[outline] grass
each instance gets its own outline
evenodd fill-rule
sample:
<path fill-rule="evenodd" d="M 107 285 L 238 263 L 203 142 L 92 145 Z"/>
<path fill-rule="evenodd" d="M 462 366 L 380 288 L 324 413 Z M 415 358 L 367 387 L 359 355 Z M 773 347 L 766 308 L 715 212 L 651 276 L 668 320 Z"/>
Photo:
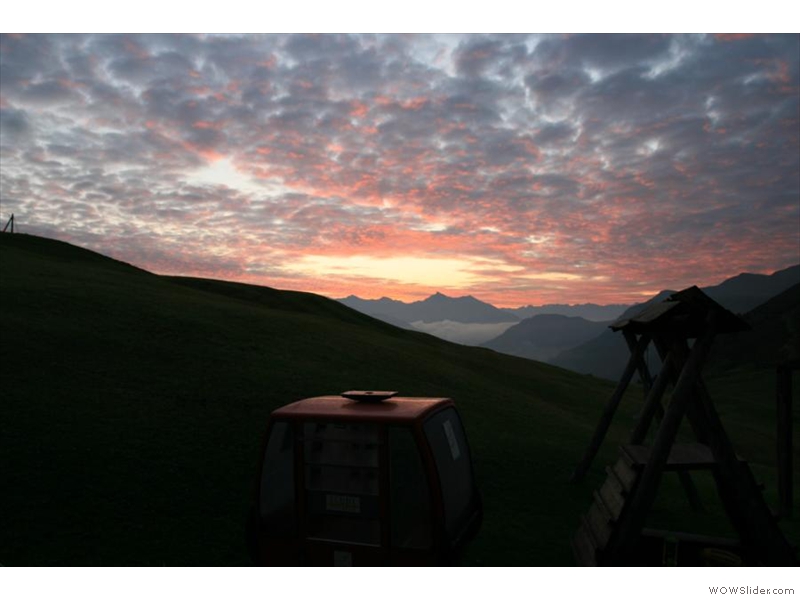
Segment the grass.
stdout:
<path fill-rule="evenodd" d="M 397 389 L 406 395 L 443 395 L 455 398 L 467 428 L 486 511 L 483 529 L 463 559 L 469 565 L 572 565 L 569 539 L 601 478 L 603 466 L 615 460 L 615 446 L 627 436 L 641 393 L 632 389 L 585 484 L 571 485 L 567 480 L 590 436 L 614 383 L 482 349 L 459 346 L 427 335 L 400 330 L 316 295 L 224 282 L 158 276 L 58 241 L 15 234 L 0 236 L 0 379 L 2 386 L 0 414 L 0 564 L 11 565 L 247 565 L 244 528 L 263 428 L 272 409 L 300 398 L 355 389 Z M 770 437 L 774 421 L 768 410 L 774 388 L 768 374 L 711 381 L 711 389 L 729 394 L 720 407 L 735 442 L 742 436 L 760 474 L 774 493 Z M 654 515 L 672 526 L 701 525 L 683 509 L 678 490 L 665 481 L 665 494 Z M 797 521 L 787 523 L 787 534 L 798 543 Z M 765 390 L 769 400 L 753 401 Z"/>

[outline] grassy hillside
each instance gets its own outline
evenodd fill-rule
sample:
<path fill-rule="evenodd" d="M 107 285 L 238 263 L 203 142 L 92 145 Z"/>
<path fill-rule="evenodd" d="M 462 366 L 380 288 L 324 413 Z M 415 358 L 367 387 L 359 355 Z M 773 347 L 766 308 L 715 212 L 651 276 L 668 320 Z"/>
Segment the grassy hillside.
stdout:
<path fill-rule="evenodd" d="M 632 391 L 586 484 L 574 486 L 566 482 L 613 387 L 609 382 L 486 350 L 455 345 L 427 335 L 401 330 L 318 296 L 224 282 L 158 276 L 61 242 L 22 235 L 0 235 L 0 377 L 3 385 L 0 406 L 0 563 L 11 565 L 118 564 L 122 565 L 245 564 L 244 526 L 264 423 L 272 409 L 300 398 L 352 389 L 396 389 L 407 395 L 446 395 L 455 398 L 469 435 L 486 511 L 483 529 L 464 558 L 466 564 L 537 565 L 572 564 L 568 540 L 618 442 L 625 438 L 640 398 Z M 768 415 L 759 413 L 757 422 L 746 414 L 752 400 L 744 398 L 729 406 L 736 419 L 743 411 L 753 446 L 773 429 Z M 668 484 L 655 519 L 682 524 L 685 512 Z M 768 449 L 760 455 L 768 486 L 773 475 Z M 797 543 L 797 527 L 788 530 Z"/>
<path fill-rule="evenodd" d="M 800 282 L 786 290 L 744 315 L 744 319 L 748 322 L 752 329 L 729 336 L 725 343 L 714 348 L 711 366 L 714 371 L 724 371 L 740 367 L 744 364 L 759 368 L 765 368 L 789 361 L 800 359 Z"/>

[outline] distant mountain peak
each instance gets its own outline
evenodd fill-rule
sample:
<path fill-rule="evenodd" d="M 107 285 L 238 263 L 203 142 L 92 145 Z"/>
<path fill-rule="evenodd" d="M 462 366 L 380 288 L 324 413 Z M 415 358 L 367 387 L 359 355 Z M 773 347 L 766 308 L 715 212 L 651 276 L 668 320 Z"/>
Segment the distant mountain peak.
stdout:
<path fill-rule="evenodd" d="M 464 301 L 478 302 L 478 303 L 489 306 L 494 306 L 490 304 L 480 300 L 476 298 L 472 295 L 452 296 L 442 293 L 437 291 L 426 299 L 425 301 L 430 300 Z M 502 308 L 497 310 L 503 310 Z"/>
<path fill-rule="evenodd" d="M 457 297 L 452 297 L 438 291 L 425 299 L 409 303 L 385 298 L 378 300 L 361 300 L 353 297 L 344 299 L 344 303 L 353 308 L 384 320 L 388 317 L 408 323 L 422 322 L 429 323 L 449 321 L 461 323 L 509 323 L 516 322 L 520 319 L 512 313 L 498 309 L 490 304 L 481 301 L 470 295 Z"/>

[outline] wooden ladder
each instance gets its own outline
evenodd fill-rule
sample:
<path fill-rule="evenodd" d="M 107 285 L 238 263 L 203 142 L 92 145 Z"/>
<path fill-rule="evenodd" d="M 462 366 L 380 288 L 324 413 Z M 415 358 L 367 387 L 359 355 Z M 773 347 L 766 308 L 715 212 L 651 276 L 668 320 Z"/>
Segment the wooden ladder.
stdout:
<path fill-rule="evenodd" d="M 587 513 L 581 517 L 579 527 L 572 539 L 573 554 L 579 566 L 597 566 L 603 563 L 603 554 L 614 533 L 618 522 L 626 507 L 626 500 L 630 498 L 635 488 L 639 473 L 622 456 L 612 467 L 606 467 L 607 477 L 601 487 L 593 492 L 593 501 Z"/>
<path fill-rule="evenodd" d="M 593 501 L 586 514 L 581 517 L 579 526 L 572 539 L 573 554 L 578 566 L 600 566 L 617 564 L 630 561 L 633 556 L 644 521 L 640 515 L 633 515 L 637 487 L 651 455 L 649 446 L 629 444 L 620 447 L 619 458 L 613 466 L 606 468 L 606 478 L 602 485 L 592 493 Z M 761 548 L 762 560 L 767 564 L 796 564 L 794 549 L 786 542 L 761 494 L 761 487 L 756 481 L 748 464 L 737 457 L 733 473 L 726 473 L 715 458 L 710 447 L 701 443 L 674 444 L 664 467 L 663 471 L 677 471 L 710 470 L 715 476 L 725 508 L 735 527 L 742 535 L 744 544 Z M 632 535 L 630 528 L 635 522 L 640 529 Z"/>

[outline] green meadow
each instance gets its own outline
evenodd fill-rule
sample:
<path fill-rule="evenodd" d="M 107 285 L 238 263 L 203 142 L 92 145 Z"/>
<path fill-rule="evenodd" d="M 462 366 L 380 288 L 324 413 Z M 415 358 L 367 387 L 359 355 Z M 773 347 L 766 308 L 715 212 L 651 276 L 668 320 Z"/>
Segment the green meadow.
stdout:
<path fill-rule="evenodd" d="M 248 565 L 244 530 L 264 427 L 271 410 L 298 399 L 352 389 L 395 389 L 406 395 L 447 396 L 455 399 L 467 430 L 485 510 L 483 528 L 462 559 L 465 565 L 573 565 L 569 540 L 610 462 L 629 432 L 642 399 L 641 389 L 631 388 L 586 482 L 575 485 L 568 481 L 615 383 L 542 364 L 395 328 L 317 295 L 226 282 L 159 276 L 59 241 L 16 234 L 0 236 L 0 563 L 7 565 Z M 772 369 L 740 369 L 720 373 L 707 383 L 739 454 L 749 459 L 771 506 L 777 506 L 775 463 L 775 378 Z M 692 513 L 676 482 L 667 474 L 651 518 L 651 526 L 730 535 L 709 476 L 696 478 L 709 512 Z M 797 506 L 794 519 L 781 524 L 793 544 L 800 543 Z"/>

